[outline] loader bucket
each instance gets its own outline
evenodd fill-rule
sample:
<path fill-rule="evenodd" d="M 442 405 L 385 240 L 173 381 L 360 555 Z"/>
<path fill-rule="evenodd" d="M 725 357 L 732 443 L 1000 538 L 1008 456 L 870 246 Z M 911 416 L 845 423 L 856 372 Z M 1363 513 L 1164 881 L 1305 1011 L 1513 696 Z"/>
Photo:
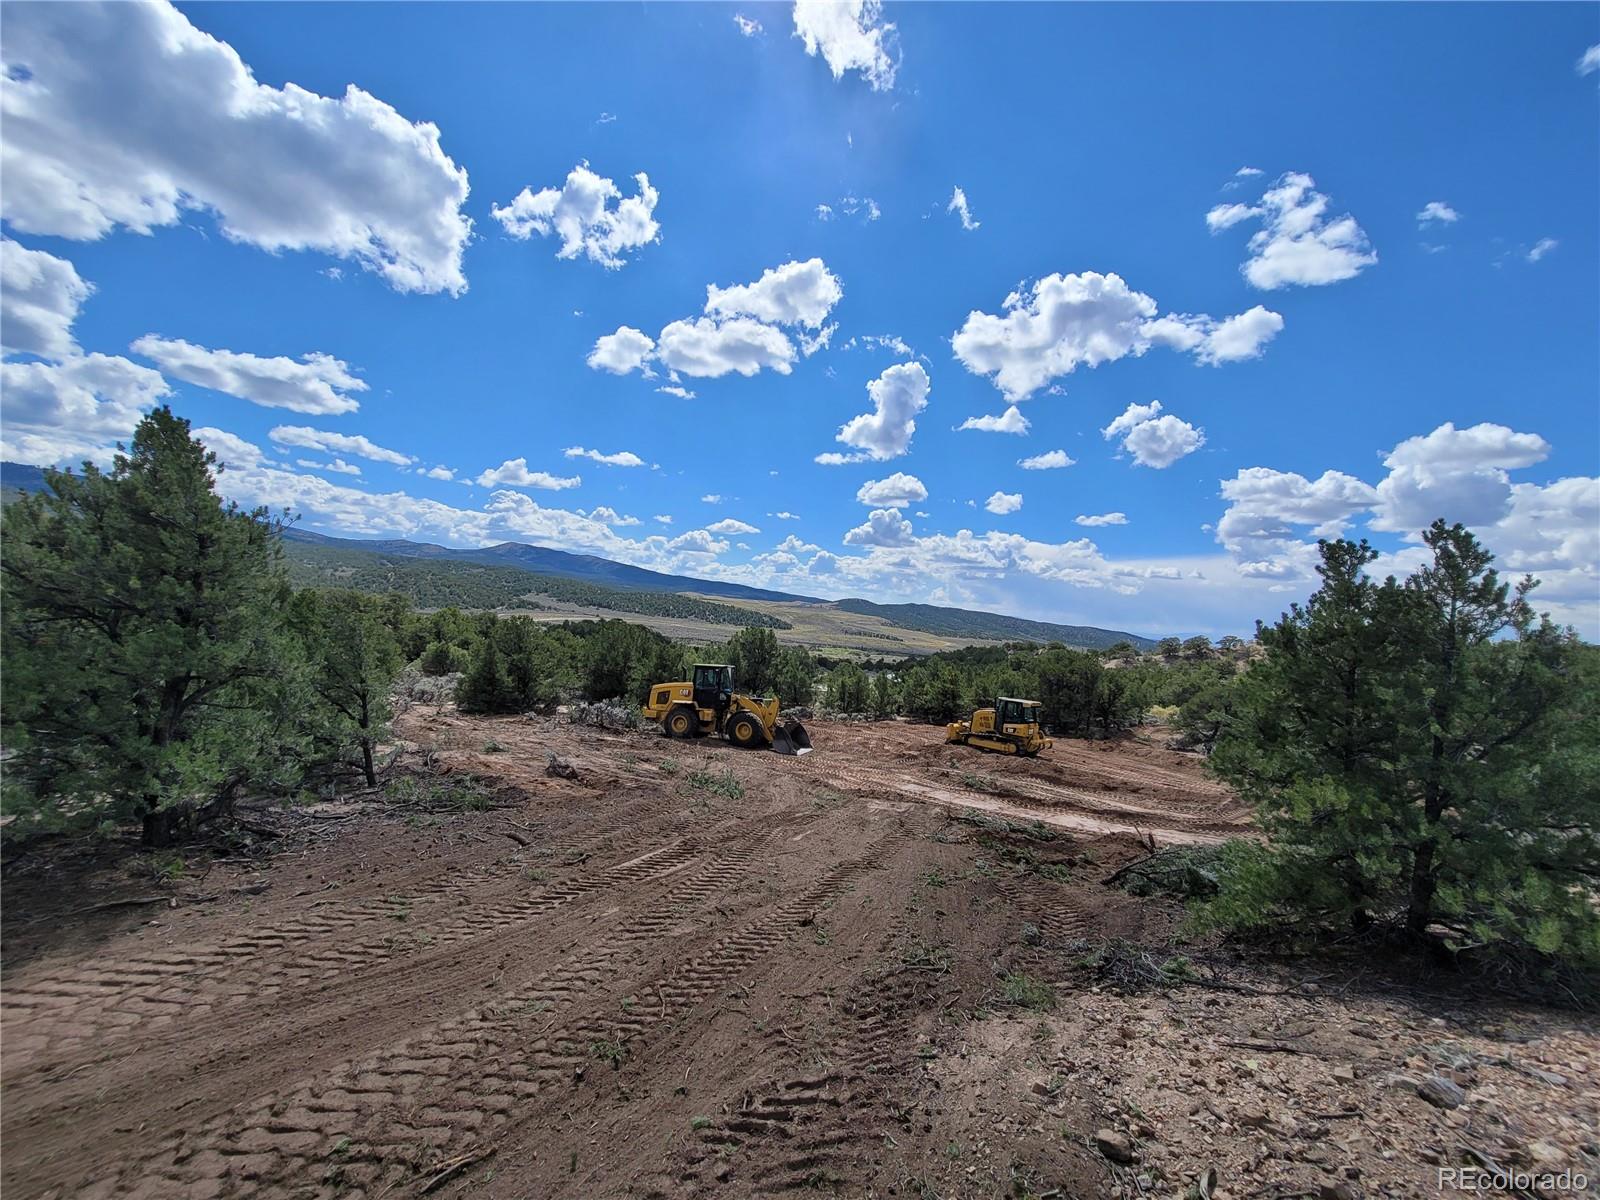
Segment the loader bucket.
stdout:
<path fill-rule="evenodd" d="M 807 730 L 798 720 L 791 720 L 788 724 L 775 729 L 771 749 L 776 753 L 793 756 L 806 754 L 812 752 L 813 746 Z"/>

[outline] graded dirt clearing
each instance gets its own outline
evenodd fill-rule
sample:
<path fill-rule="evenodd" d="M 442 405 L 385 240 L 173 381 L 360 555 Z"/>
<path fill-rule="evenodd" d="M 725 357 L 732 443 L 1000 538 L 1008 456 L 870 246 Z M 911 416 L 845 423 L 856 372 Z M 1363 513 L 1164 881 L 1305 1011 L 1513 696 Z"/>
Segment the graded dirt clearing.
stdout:
<path fill-rule="evenodd" d="M 30 1197 L 738 1197 L 786 1193 L 881 1197 L 1178 1196 L 1215 1168 L 1215 1196 L 1435 1195 L 1436 1168 L 1472 1152 L 1505 1165 L 1565 1163 L 1599 1178 L 1596 1031 L 1567 1015 L 1414 994 L 1346 972 L 1334 985 L 1303 962 L 1266 972 L 1208 945 L 1173 947 L 1181 911 L 1101 882 L 1145 852 L 1141 837 L 1198 843 L 1243 831 L 1243 810 L 1188 757 L 1148 741 L 1061 743 L 1044 759 L 1021 762 L 944 746 L 927 726 L 813 724 L 817 753 L 798 759 L 522 718 L 476 719 L 415 708 L 400 721 L 411 808 L 374 799 L 297 815 L 251 814 L 286 829 L 271 857 L 192 864 L 167 885 L 177 903 L 95 907 L 158 890 L 131 860 L 65 882 L 60 858 L 23 855 L 7 864 L 0 1053 L 4 1098 L 0 1186 L 8 1200 Z M 1417 1093 L 1437 1074 L 1462 1091 L 1461 1107 L 1439 1108 Z M 578 769 L 575 780 L 546 775 L 552 750 Z M 466 795 L 467 810 L 423 811 Z"/>

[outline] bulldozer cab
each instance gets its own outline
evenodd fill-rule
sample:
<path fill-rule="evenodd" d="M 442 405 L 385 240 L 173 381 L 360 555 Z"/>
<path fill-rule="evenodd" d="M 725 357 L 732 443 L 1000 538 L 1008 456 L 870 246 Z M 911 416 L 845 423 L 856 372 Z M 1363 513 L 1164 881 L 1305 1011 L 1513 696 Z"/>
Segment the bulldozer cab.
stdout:
<path fill-rule="evenodd" d="M 1034 724 L 1038 723 L 1040 706 L 1037 702 L 1001 697 L 996 704 L 996 725 L 1002 729 L 1009 725 Z"/>
<path fill-rule="evenodd" d="M 733 667 L 725 664 L 696 664 L 693 668 L 693 702 L 697 708 L 719 710 L 727 708 L 733 693 Z"/>

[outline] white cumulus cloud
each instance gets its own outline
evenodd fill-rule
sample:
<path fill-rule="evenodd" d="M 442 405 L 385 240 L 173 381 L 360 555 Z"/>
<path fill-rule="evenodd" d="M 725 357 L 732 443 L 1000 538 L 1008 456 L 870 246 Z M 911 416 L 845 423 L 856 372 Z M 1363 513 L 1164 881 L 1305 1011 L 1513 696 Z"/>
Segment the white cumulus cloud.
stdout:
<path fill-rule="evenodd" d="M 1048 276 L 1006 297 L 1001 316 L 972 310 L 951 341 L 956 356 L 971 373 L 989 376 L 1008 400 L 1017 401 L 1081 366 L 1094 367 L 1132 355 L 1143 355 L 1153 344 L 1193 353 L 1203 362 L 1216 363 L 1254 357 L 1283 324 L 1281 316 L 1259 307 L 1219 322 L 1208 316 L 1170 315 L 1157 319 L 1157 303 L 1149 296 L 1134 290 L 1117 274 L 1086 273 Z"/>
<path fill-rule="evenodd" d="M 478 476 L 476 482 L 485 487 L 509 486 L 547 490 L 561 490 L 578 487 L 581 483 L 581 476 L 559 477 L 543 471 L 529 471 L 525 456 L 504 461 L 499 467 L 486 470 Z"/>
<path fill-rule="evenodd" d="M 1527 252 L 1526 258 L 1529 263 L 1536 263 L 1559 246 L 1559 242 L 1555 239 L 1546 237 L 1541 239 Z"/>
<path fill-rule="evenodd" d="M 257 445 L 226 431 L 211 427 L 200 427 L 191 430 L 193 437 L 217 455 L 218 461 L 224 468 L 233 467 L 241 468 L 260 465 L 266 461 L 264 453 Z"/>
<path fill-rule="evenodd" d="M 1002 413 L 967 418 L 957 429 L 1024 435 L 1030 430 L 1030 423 L 1017 406 L 1013 404 Z"/>
<path fill-rule="evenodd" d="M 1447 203 L 1442 201 L 1429 201 L 1417 215 L 1419 228 L 1425 228 L 1434 223 L 1453 224 L 1460 219 L 1459 213 Z"/>
<path fill-rule="evenodd" d="M 80 352 L 71 330 L 81 306 L 93 292 L 93 286 L 80 277 L 72 263 L 43 251 L 26 248 L 8 238 L 0 239 L 0 346 L 5 354 L 31 354 L 59 360 Z"/>
<path fill-rule="evenodd" d="M 566 458 L 586 458 L 603 465 L 625 467 L 639 467 L 645 465 L 645 461 L 635 453 L 626 450 L 608 454 L 578 446 L 566 448 L 563 453 Z"/>
<path fill-rule="evenodd" d="M 1282 315 L 1257 305 L 1245 312 L 1217 321 L 1206 315 L 1168 314 L 1143 326 L 1148 343 L 1194 353 L 1201 363 L 1215 365 L 1252 359 L 1260 356 L 1269 342 L 1284 328 Z"/>
<path fill-rule="evenodd" d="M 1347 529 L 1362 513 L 1370 513 L 1370 529 L 1401 534 L 1411 546 L 1376 563 L 1374 574 L 1409 572 L 1416 567 L 1420 532 L 1436 519 L 1468 524 L 1494 554 L 1503 579 L 1530 572 L 1542 580 L 1534 596 L 1535 607 L 1594 631 L 1600 622 L 1600 478 L 1562 478 L 1546 484 L 1512 482 L 1509 473 L 1544 462 L 1551 448 L 1542 437 L 1488 422 L 1460 430 L 1448 422 L 1427 434 L 1404 439 L 1383 458 L 1389 472 L 1374 485 L 1331 469 L 1315 479 L 1262 467 L 1248 468 L 1222 483 L 1222 495 L 1230 504 L 1216 526 L 1216 540 L 1227 549 L 1239 576 L 1291 588 L 1312 580 L 1318 555 L 1312 537 L 1352 536 Z"/>
<path fill-rule="evenodd" d="M 21 6 L 7 12 L 0 108 L 7 132 L 0 150 L 0 172 L 7 178 L 0 210 L 15 231 L 93 241 L 120 227 L 141 233 L 178 223 L 185 209 L 213 212 L 226 237 L 270 251 L 315 250 L 357 262 L 401 291 L 462 293 L 467 285 L 461 265 L 472 222 L 460 211 L 468 195 L 468 175 L 443 152 L 437 126 L 407 120 L 390 105 L 351 84 L 340 99 L 322 96 L 289 82 L 281 88 L 261 85 L 231 46 L 197 29 L 184 14 L 163 0 L 135 3 Z"/>
<path fill-rule="evenodd" d="M 728 535 L 735 534 L 747 535 L 761 533 L 760 529 L 743 521 L 733 518 L 725 518 L 705 527 L 711 533 Z"/>
<path fill-rule="evenodd" d="M 915 540 L 912 524 L 895 508 L 874 509 L 864 523 L 847 531 L 842 539 L 845 545 L 894 547 L 911 545 Z"/>
<path fill-rule="evenodd" d="M 1356 514 L 1370 508 L 1377 498 L 1376 489 L 1351 475 L 1329 470 L 1314 481 L 1296 473 L 1254 466 L 1239 470 L 1233 479 L 1221 482 L 1221 496 L 1230 502 L 1216 526 L 1216 540 L 1247 566 L 1249 575 L 1265 578 L 1285 578 L 1302 574 L 1308 567 L 1309 544 L 1303 541 L 1304 530 L 1316 537 L 1340 537 Z"/>
<path fill-rule="evenodd" d="M 820 257 L 803 262 L 793 261 L 765 270 L 756 282 L 724 288 L 708 284 L 704 312 L 719 317 L 751 317 L 770 324 L 799 325 L 814 329 L 822 325 L 829 313 L 842 297 L 842 285 Z"/>
<path fill-rule="evenodd" d="M 927 489 L 917 477 L 897 472 L 883 480 L 869 481 L 861 486 L 856 495 L 859 502 L 870 507 L 902 508 L 925 501 L 928 496 Z"/>
<path fill-rule="evenodd" d="M 316 450 L 331 454 L 336 453 L 351 454 L 371 460 L 406 467 L 414 462 L 415 458 L 378 445 L 361 435 L 351 435 L 322 431 L 302 426 L 277 426 L 270 431 L 268 436 L 277 445 Z"/>
<path fill-rule="evenodd" d="M 1292 171 L 1281 177 L 1256 206 L 1220 205 L 1207 212 L 1206 221 L 1213 234 L 1245 220 L 1260 219 L 1264 226 L 1248 240 L 1250 255 L 1241 269 L 1249 284 L 1266 291 L 1292 285 L 1317 286 L 1350 279 L 1379 260 L 1363 231 L 1352 216 L 1328 217 L 1329 197 L 1315 190 L 1315 180 L 1307 174 Z"/>
<path fill-rule="evenodd" d="M 670 369 L 696 378 L 718 378 L 731 372 L 750 378 L 766 368 L 781 374 L 790 374 L 796 355 L 794 346 L 780 330 L 755 320 L 740 318 L 721 321 L 701 316 L 697 319 L 673 321 L 662 330 L 657 343 L 657 357 Z"/>
<path fill-rule="evenodd" d="M 1059 469 L 1074 466 L 1076 461 L 1068 456 L 1064 450 L 1057 449 L 1019 460 L 1018 465 L 1025 470 L 1038 470 Z"/>
<path fill-rule="evenodd" d="M 1101 431 L 1107 441 L 1121 435 L 1123 448 L 1131 454 L 1138 465 L 1162 469 L 1200 448 L 1205 442 L 1204 431 L 1172 415 L 1157 415 L 1161 410 L 1161 401 L 1154 401 L 1147 405 L 1130 404 L 1123 413 Z"/>
<path fill-rule="evenodd" d="M 656 342 L 640 331 L 624 325 L 619 327 L 614 333 L 600 336 L 586 361 L 590 368 L 621 375 L 644 368 L 655 351 Z"/>
<path fill-rule="evenodd" d="M 1587 48 L 1576 63 L 1576 71 L 1581 76 L 1586 76 L 1600 70 L 1600 43 Z"/>
<path fill-rule="evenodd" d="M 759 20 L 747 17 L 741 13 L 736 13 L 733 18 L 741 34 L 747 38 L 758 36 L 763 32 L 763 25 Z"/>
<path fill-rule="evenodd" d="M 143 412 L 171 392 L 161 373 L 120 357 L 97 354 L 69 357 L 60 362 L 6 362 L 0 365 L 0 393 L 4 399 L 0 436 L 5 459 L 47 466 L 83 458 L 108 459 L 117 441 L 128 439 Z"/>
<path fill-rule="evenodd" d="M 1539 435 L 1517 432 L 1499 424 L 1485 423 L 1459 430 L 1449 421 L 1427 435 L 1410 438 L 1399 443 L 1383 460 L 1391 473 L 1378 484 L 1373 529 L 1413 534 L 1440 516 L 1474 526 L 1492 525 L 1508 514 L 1512 497 L 1512 485 L 1506 471 L 1542 462 L 1550 453 L 1550 445 Z"/>
<path fill-rule="evenodd" d="M 180 340 L 150 335 L 143 336 L 129 347 L 136 353 L 152 359 L 169 376 L 263 406 L 311 414 L 330 415 L 353 412 L 359 408 L 359 400 L 347 393 L 368 391 L 368 385 L 352 373 L 347 363 L 321 352 L 306 353 L 298 360 L 285 357 L 263 357 L 248 353 L 209 349 Z"/>
<path fill-rule="evenodd" d="M 704 316 L 673 321 L 654 340 L 628 325 L 598 339 L 587 360 L 589 367 L 623 375 L 637 368 L 647 377 L 654 375 L 650 364 L 657 361 L 673 373 L 671 383 L 678 384 L 677 374 L 700 378 L 717 378 L 733 372 L 749 378 L 766 369 L 789 375 L 797 356 L 795 345 L 780 326 L 799 326 L 800 352 L 807 356 L 826 346 L 837 326 L 823 324 L 843 292 L 838 280 L 819 257 L 804 262 L 792 261 L 768 270 L 754 283 L 725 287 L 708 285 Z"/>
<path fill-rule="evenodd" d="M 693 555 L 717 555 L 727 550 L 730 545 L 728 541 L 716 538 L 704 528 L 687 532 L 667 542 L 667 549 Z"/>
<path fill-rule="evenodd" d="M 925 409 L 931 382 L 922 364 L 911 362 L 891 366 L 867 384 L 867 389 L 875 411 L 856 416 L 840 427 L 835 440 L 858 449 L 858 455 L 829 454 L 818 459 L 832 465 L 847 461 L 886 460 L 906 454 L 916 428 L 915 415 Z"/>
<path fill-rule="evenodd" d="M 796 36 L 801 38 L 807 54 L 814 57 L 821 54 L 835 80 L 841 79 L 846 71 L 859 71 L 874 91 L 886 91 L 893 87 L 898 64 L 897 56 L 893 56 L 895 25 L 883 21 L 880 0 L 796 0 L 793 16 Z"/>
<path fill-rule="evenodd" d="M 573 168 L 560 188 L 548 187 L 536 193 L 526 186 L 509 205 L 491 207 L 491 214 L 512 237 L 525 241 L 535 234 L 560 238 L 559 259 L 572 259 L 582 255 L 612 270 L 625 266 L 625 254 L 659 240 L 660 228 L 652 215 L 660 197 L 643 171 L 633 177 L 637 194 L 626 198 L 613 180 L 600 176 L 583 163 Z"/>
<path fill-rule="evenodd" d="M 1105 514 L 1087 515 L 1078 515 L 1075 519 L 1075 523 L 1081 526 L 1092 527 L 1121 526 L 1128 523 L 1128 519 L 1123 512 L 1110 512 Z"/>
<path fill-rule="evenodd" d="M 1006 493 L 996 490 L 986 501 L 984 506 L 990 513 L 998 515 L 1005 515 L 1019 510 L 1023 504 L 1023 496 L 1019 493 Z"/>

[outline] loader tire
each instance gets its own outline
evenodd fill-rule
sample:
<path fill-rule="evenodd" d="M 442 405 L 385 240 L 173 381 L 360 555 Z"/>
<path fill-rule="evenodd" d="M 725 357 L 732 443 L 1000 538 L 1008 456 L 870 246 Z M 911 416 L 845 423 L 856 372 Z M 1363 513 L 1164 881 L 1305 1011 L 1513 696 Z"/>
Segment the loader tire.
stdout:
<path fill-rule="evenodd" d="M 693 738 L 698 731 L 699 721 L 697 713 L 687 705 L 679 705 L 669 711 L 663 724 L 663 729 L 668 737 L 684 739 Z"/>
<path fill-rule="evenodd" d="M 730 719 L 726 727 L 727 737 L 738 747 L 748 749 L 759 747 L 766 741 L 762 722 L 752 714 L 745 712 L 737 714 Z"/>

